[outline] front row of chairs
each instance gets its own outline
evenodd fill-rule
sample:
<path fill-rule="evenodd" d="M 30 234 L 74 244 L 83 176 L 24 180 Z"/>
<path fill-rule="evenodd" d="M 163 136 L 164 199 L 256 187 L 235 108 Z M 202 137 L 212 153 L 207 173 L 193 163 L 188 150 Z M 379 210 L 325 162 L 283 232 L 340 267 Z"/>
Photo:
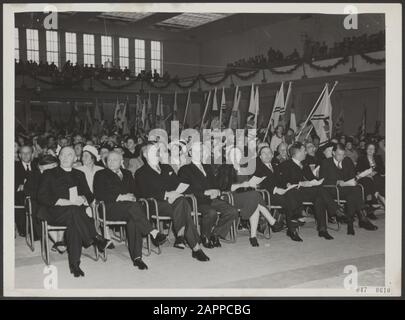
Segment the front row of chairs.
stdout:
<path fill-rule="evenodd" d="M 101 231 L 104 236 L 109 235 L 109 228 L 119 228 L 119 236 L 117 237 L 114 232 L 111 237 L 120 242 L 127 242 L 125 234 L 126 221 L 112 221 L 107 219 L 105 206 L 103 201 L 95 201 L 91 208 L 93 218 L 97 229 Z M 144 206 L 148 220 L 152 220 L 159 231 L 162 231 L 164 222 L 169 224 L 167 229 L 169 234 L 172 226 L 172 218 L 165 216 L 160 216 L 157 202 L 153 197 L 146 199 L 138 199 Z M 49 232 L 56 231 L 65 231 L 67 227 L 50 225 L 46 220 L 41 220 L 41 255 L 45 264 L 50 265 L 50 253 Z M 35 251 L 33 223 L 32 206 L 31 199 L 29 196 L 25 198 L 25 205 L 21 207 L 15 206 L 16 209 L 25 209 L 26 225 L 26 242 L 31 251 Z M 198 210 L 197 201 L 194 195 L 188 194 L 184 196 L 189 200 L 192 207 L 192 213 L 194 221 L 198 231 L 200 232 L 200 227 L 199 218 L 201 214 Z M 282 210 L 281 206 L 272 205 L 270 199 L 270 193 L 265 189 L 256 190 L 261 193 L 273 216 L 274 216 Z M 237 222 L 235 220 L 231 226 L 229 240 L 232 243 L 236 242 L 240 217 Z M 155 252 L 151 247 L 151 239 L 149 234 L 146 238 L 146 251 L 144 255 L 149 256 L 153 251 L 157 254 L 161 254 L 161 249 L 159 246 Z M 333 185 L 323 187 L 331 188 L 335 188 L 337 196 L 335 200 L 339 206 L 344 206 L 346 201 L 341 199 L 338 186 Z M 107 261 L 107 249 L 101 254 L 94 245 L 95 251 L 95 257 L 93 258 L 96 262 L 100 257 L 104 262 Z M 233 205 L 234 201 L 233 196 L 231 192 L 223 192 L 221 198 Z M 340 226 L 337 221 L 337 229 L 331 227 L 327 220 L 328 228 L 336 231 L 340 231 Z M 313 206 L 312 201 L 303 203 L 306 208 Z M 364 188 L 360 185 L 362 189 L 363 200 L 364 198 Z M 269 231 L 269 239 L 271 236 L 271 229 L 267 228 Z"/>

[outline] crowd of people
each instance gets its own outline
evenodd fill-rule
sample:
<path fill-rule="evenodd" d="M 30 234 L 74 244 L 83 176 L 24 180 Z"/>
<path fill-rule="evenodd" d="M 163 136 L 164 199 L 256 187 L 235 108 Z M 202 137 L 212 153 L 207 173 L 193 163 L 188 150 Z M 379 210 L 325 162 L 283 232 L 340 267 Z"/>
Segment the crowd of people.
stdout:
<path fill-rule="evenodd" d="M 385 31 L 381 31 L 374 34 L 363 34 L 360 36 L 344 37 L 342 41 L 333 43 L 333 46 L 328 46 L 325 41 L 315 41 L 306 36 L 304 42 L 302 55 L 301 56 L 295 48 L 292 53 L 285 55 L 279 50 L 271 49 L 270 47 L 266 56 L 262 54 L 252 57 L 240 59 L 227 65 L 227 70 L 237 70 L 252 69 L 283 66 L 295 64 L 302 60 L 307 61 L 314 61 L 342 57 L 354 54 L 372 52 L 385 49 Z"/>
<path fill-rule="evenodd" d="M 127 67 L 122 68 L 112 65 L 108 68 L 101 64 L 99 65 L 87 64 L 81 65 L 77 63 L 73 63 L 68 60 L 60 69 L 54 62 L 50 63 L 41 61 L 38 63 L 32 60 L 26 61 L 20 60 L 15 62 L 15 71 L 17 75 L 30 74 L 49 77 L 58 80 L 70 80 L 72 81 L 84 78 L 93 78 L 105 80 L 121 80 L 140 79 L 146 81 L 167 81 L 171 79 L 170 75 L 166 71 L 162 76 L 155 70 L 143 70 L 139 73 L 135 74 Z"/>
<path fill-rule="evenodd" d="M 377 219 L 374 210 L 385 205 L 385 138 L 372 135 L 359 138 L 341 135 L 320 146 L 318 137 L 314 135 L 301 142 L 292 130 L 279 126 L 264 140 L 259 135 L 253 146 L 246 141 L 245 149 L 219 142 L 200 142 L 190 138 L 166 142 L 157 135 L 135 136 L 113 133 L 100 136 L 85 136 L 79 133 L 52 135 L 48 133 L 17 136 L 15 144 L 15 205 L 23 205 L 25 197 L 29 196 L 32 204 L 35 239 L 41 238 L 41 220 L 46 220 L 49 224 L 67 226 L 66 233 L 53 235 L 54 250 L 62 253 L 67 249 L 70 271 L 76 277 L 84 276 L 80 261 L 82 247 L 94 246 L 101 252 L 115 248 L 109 233 L 95 227 L 93 212 L 89 208 L 95 201 L 104 203 L 108 221 L 125 221 L 129 253 L 134 266 L 142 270 L 149 268 L 142 258 L 143 237 L 148 236 L 157 248 L 167 240 L 166 235 L 151 221 L 147 219 L 146 210 L 140 199 L 155 198 L 159 215 L 171 218 L 175 240 L 173 246 L 181 250 L 190 248 L 192 257 L 200 261 L 210 261 L 205 249 L 221 248 L 221 241 L 227 238 L 235 222 L 238 229 L 248 228 L 250 246 L 259 247 L 257 232 L 264 233 L 267 227 L 276 233 L 286 229 L 287 236 L 294 241 L 303 241 L 298 228 L 305 224 L 307 213 L 304 203 L 310 202 L 317 226 L 318 237 L 332 241 L 333 237 L 328 231 L 328 224 L 347 223 L 347 235 L 355 235 L 354 222 L 357 218 L 359 227 L 372 231 L 378 229 L 370 220 Z M 198 229 L 193 216 L 193 207 L 185 194 L 194 194 L 201 219 Z M 24 218 L 16 213 L 16 227 L 21 236 L 25 234 Z M 340 199 L 346 200 L 346 207 L 336 202 L 338 191 Z M 270 205 L 280 206 L 281 210 L 276 214 Z M 247 173 L 246 168 L 253 163 L 254 170 Z M 262 190 L 267 190 L 268 197 L 263 196 Z"/>

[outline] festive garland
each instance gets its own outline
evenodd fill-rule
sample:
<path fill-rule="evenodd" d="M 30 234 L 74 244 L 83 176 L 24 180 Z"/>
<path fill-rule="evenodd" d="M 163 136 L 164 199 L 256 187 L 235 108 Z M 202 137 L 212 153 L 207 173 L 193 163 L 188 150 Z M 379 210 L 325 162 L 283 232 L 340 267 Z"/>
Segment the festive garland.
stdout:
<path fill-rule="evenodd" d="M 367 54 L 360 53 L 360 55 L 367 63 L 381 65 L 379 64 L 385 63 L 385 58 L 377 59 L 378 58 L 373 58 L 369 56 L 365 55 Z"/>
<path fill-rule="evenodd" d="M 296 70 L 303 64 L 303 61 L 300 62 L 290 69 L 283 71 L 279 71 L 273 68 L 269 67 L 268 69 L 271 73 L 278 74 L 290 74 Z"/>
<path fill-rule="evenodd" d="M 329 66 L 318 66 L 314 64 L 311 62 L 307 62 L 310 67 L 314 69 L 324 71 L 329 72 L 333 69 L 342 64 L 345 64 L 349 62 L 349 58 L 346 56 L 340 59 L 335 63 Z"/>
<path fill-rule="evenodd" d="M 140 81 L 145 83 L 149 86 L 156 89 L 166 89 L 172 84 L 181 89 L 189 89 L 195 86 L 198 81 L 201 81 L 211 86 L 216 86 L 224 82 L 230 77 L 234 76 L 241 80 L 246 81 L 256 76 L 261 70 L 267 70 L 271 73 L 276 74 L 291 74 L 304 64 L 304 61 L 301 61 L 289 69 L 284 71 L 280 71 L 270 67 L 262 69 L 258 69 L 251 71 L 241 71 L 229 70 L 225 71 L 221 78 L 212 81 L 207 79 L 203 74 L 199 74 L 187 84 L 181 84 L 179 79 L 171 79 L 165 82 L 146 80 L 138 78 L 127 80 L 123 84 L 115 85 L 112 84 L 108 81 L 96 77 L 94 80 L 105 87 L 116 90 L 125 88 L 135 84 Z M 27 74 L 33 79 L 50 85 L 59 86 L 72 86 L 81 83 L 83 80 L 92 78 L 83 76 L 81 78 L 72 80 L 63 78 L 57 78 L 50 81 L 36 76 L 35 74 Z M 306 62 L 312 69 L 329 72 L 333 69 L 350 61 L 347 55 L 333 64 L 328 66 L 321 66 L 314 64 L 311 62 Z M 371 64 L 375 64 L 379 65 L 385 62 L 384 58 L 380 59 L 376 59 L 366 55 L 367 54 L 360 53 L 359 55 L 367 62 Z M 247 75 L 246 72 L 250 72 Z"/>

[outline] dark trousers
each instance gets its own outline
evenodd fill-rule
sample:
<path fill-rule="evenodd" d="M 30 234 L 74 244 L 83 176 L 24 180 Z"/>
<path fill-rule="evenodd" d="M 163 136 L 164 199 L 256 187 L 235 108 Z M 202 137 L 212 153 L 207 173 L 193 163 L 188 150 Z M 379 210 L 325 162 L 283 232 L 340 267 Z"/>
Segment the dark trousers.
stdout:
<path fill-rule="evenodd" d="M 106 204 L 106 215 L 108 220 L 115 221 L 126 221 L 127 223 L 126 227 L 129 251 L 131 259 L 142 257 L 142 252 L 143 236 L 151 232 L 153 228 L 151 224 L 147 219 L 145 211 L 139 203 L 128 201 L 118 201 L 118 202 Z"/>
<path fill-rule="evenodd" d="M 173 224 L 173 228 L 176 235 L 181 228 L 185 227 L 184 236 L 190 248 L 194 248 L 199 242 L 199 237 L 198 232 L 191 215 L 192 209 L 186 198 L 180 197 L 171 204 L 167 201 L 158 201 L 159 216 L 168 216 L 172 218 Z"/>
<path fill-rule="evenodd" d="M 204 204 L 198 205 L 198 210 L 202 215 L 201 234 L 208 238 L 212 235 L 217 235 L 223 238 L 225 238 L 229 231 L 233 221 L 237 219 L 238 215 L 238 210 L 225 201 L 218 199 L 213 199 L 211 204 Z M 218 212 L 220 213 L 218 219 Z"/>
<path fill-rule="evenodd" d="M 326 206 L 324 198 L 322 188 L 323 187 L 302 187 L 297 190 L 299 197 L 302 202 L 310 202 L 314 203 L 315 215 L 317 222 L 318 231 L 326 231 Z M 329 194 L 328 194 L 331 199 L 333 200 Z"/>
<path fill-rule="evenodd" d="M 376 174 L 373 178 L 368 177 L 360 178 L 359 183 L 363 185 L 364 191 L 366 196 L 371 195 L 373 198 L 376 192 L 378 192 L 383 196 L 385 196 L 385 178 L 380 175 Z"/>
<path fill-rule="evenodd" d="M 26 230 L 25 209 L 15 209 L 15 224 L 19 235 L 24 236 L 25 236 L 26 232 Z M 15 192 L 15 206 L 24 206 L 24 193 L 22 192 Z"/>
<path fill-rule="evenodd" d="M 292 230 L 292 225 L 291 220 L 298 216 L 302 207 L 302 203 L 299 191 L 294 189 L 291 189 L 283 195 L 275 194 L 270 193 L 270 199 L 271 205 L 281 206 L 286 216 L 286 221 L 288 229 Z"/>
<path fill-rule="evenodd" d="M 79 264 L 82 250 L 82 246 L 87 247 L 93 243 L 93 239 L 97 234 L 93 221 L 86 213 L 86 207 L 82 206 L 56 206 L 48 209 L 49 211 L 49 217 L 47 220 L 51 225 L 58 226 L 66 226 L 67 228 L 65 235 L 69 260 L 69 264 L 74 265 Z"/>
<path fill-rule="evenodd" d="M 360 212 L 364 205 L 362 197 L 362 192 L 360 186 L 347 186 L 345 187 L 339 187 L 339 191 L 340 199 L 346 200 L 347 205 L 347 209 L 345 213 L 347 218 L 351 222 L 353 222 L 355 214 Z M 333 188 L 325 188 L 331 196 L 335 198 L 337 197 L 336 190 Z"/>

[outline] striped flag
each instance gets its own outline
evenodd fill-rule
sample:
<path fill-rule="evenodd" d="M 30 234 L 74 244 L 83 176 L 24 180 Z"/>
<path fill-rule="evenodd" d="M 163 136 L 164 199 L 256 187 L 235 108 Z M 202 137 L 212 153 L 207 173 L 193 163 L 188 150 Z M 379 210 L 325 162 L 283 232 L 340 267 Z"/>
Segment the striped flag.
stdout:
<path fill-rule="evenodd" d="M 328 85 L 326 85 L 326 89 L 320 102 L 318 107 L 315 111 L 311 116 L 310 120 L 312 124 L 314 129 L 320 140 L 320 145 L 327 142 L 331 138 L 332 124 L 332 106 L 331 104 Z"/>
<path fill-rule="evenodd" d="M 366 135 L 366 126 L 367 114 L 367 110 L 365 106 L 364 105 L 363 114 L 363 115 L 360 127 L 359 128 L 359 132 L 358 136 L 364 138 Z"/>
<path fill-rule="evenodd" d="M 241 91 L 240 91 L 238 86 L 236 86 L 234 98 L 233 102 L 233 106 L 231 114 L 229 121 L 228 127 L 232 129 L 238 129 L 240 126 L 240 117 L 239 106 L 241 95 Z"/>
<path fill-rule="evenodd" d="M 255 92 L 254 84 L 252 82 L 250 97 L 248 113 L 246 124 L 247 129 L 256 129 L 257 127 L 257 119 L 258 107 L 255 103 L 259 100 L 257 99 L 256 98 L 256 92 L 258 93 L 258 91 L 257 91 Z"/>

